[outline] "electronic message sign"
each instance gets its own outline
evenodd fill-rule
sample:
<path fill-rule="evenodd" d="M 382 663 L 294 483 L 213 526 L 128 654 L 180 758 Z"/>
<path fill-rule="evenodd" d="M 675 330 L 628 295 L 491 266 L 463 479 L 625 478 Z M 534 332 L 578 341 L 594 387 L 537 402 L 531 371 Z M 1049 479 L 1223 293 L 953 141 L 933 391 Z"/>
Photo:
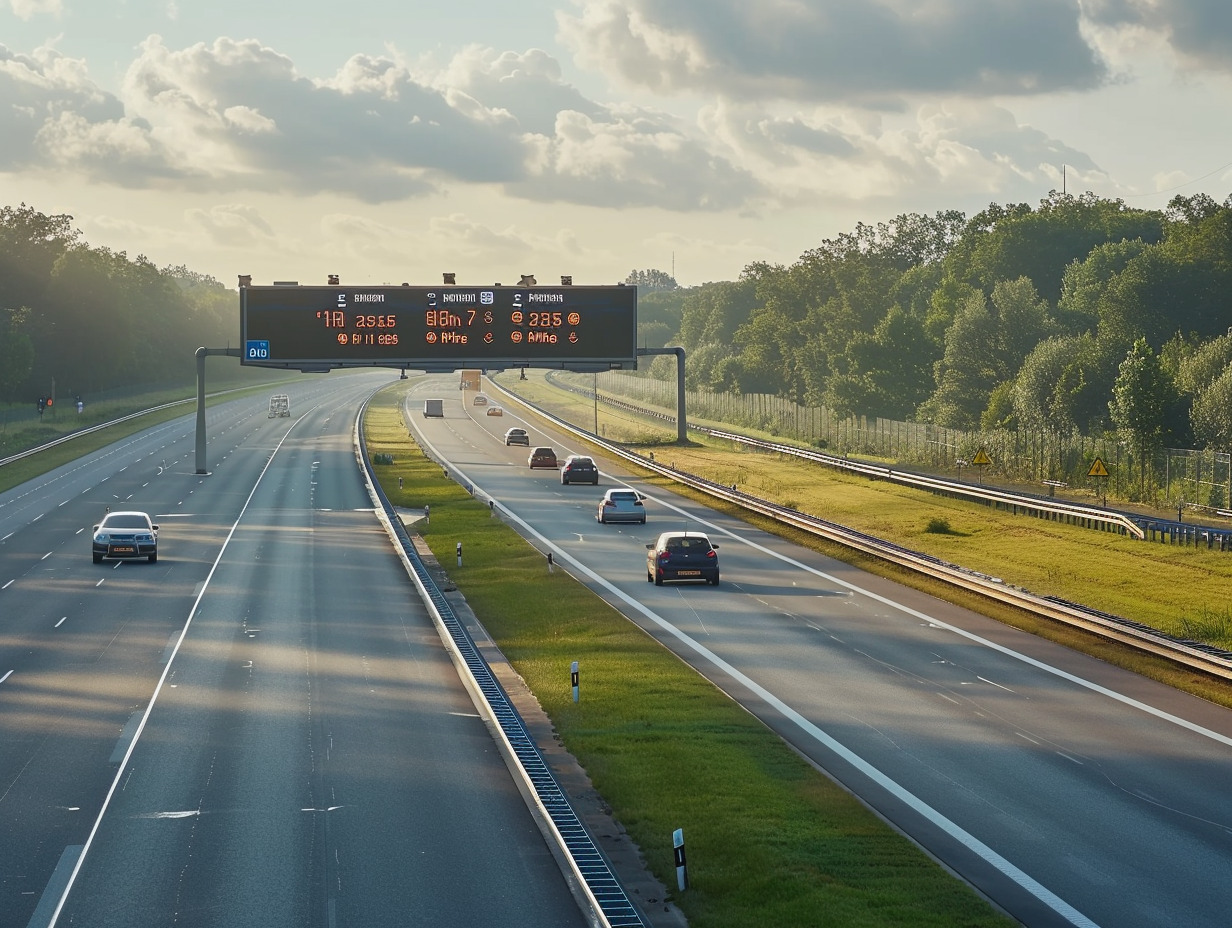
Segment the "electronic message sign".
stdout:
<path fill-rule="evenodd" d="M 636 366 L 636 288 L 631 286 L 440 286 L 248 286 L 240 287 L 243 365 L 313 369 L 361 366 L 383 366 L 439 370 L 517 366 L 589 369 Z"/>

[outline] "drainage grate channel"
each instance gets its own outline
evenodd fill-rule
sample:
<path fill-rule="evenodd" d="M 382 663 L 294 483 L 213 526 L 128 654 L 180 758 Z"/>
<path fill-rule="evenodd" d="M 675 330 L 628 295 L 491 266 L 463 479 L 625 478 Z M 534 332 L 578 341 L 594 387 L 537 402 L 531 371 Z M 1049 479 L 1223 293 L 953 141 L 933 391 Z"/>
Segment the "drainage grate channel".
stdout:
<path fill-rule="evenodd" d="M 554 777 L 509 699 L 417 553 L 404 526 L 369 469 L 369 479 L 414 570 L 489 707 L 492 715 L 517 757 L 540 803 L 560 836 L 565 848 L 608 924 L 614 928 L 647 928 L 644 922 L 583 825 Z"/>

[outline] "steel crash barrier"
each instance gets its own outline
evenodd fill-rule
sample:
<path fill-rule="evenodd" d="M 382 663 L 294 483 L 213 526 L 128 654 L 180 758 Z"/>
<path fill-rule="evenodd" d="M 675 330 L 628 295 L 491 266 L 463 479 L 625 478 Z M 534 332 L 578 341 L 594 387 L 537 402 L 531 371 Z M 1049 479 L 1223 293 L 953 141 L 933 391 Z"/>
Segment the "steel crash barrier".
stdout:
<path fill-rule="evenodd" d="M 1089 631 L 1212 676 L 1232 681 L 1232 652 L 1172 636 L 1137 622 L 1055 598 L 1036 595 L 1005 583 L 1003 580 L 954 565 L 828 521 L 688 473 L 623 448 L 560 419 L 493 383 L 509 400 L 521 403 L 559 428 L 600 447 L 612 455 L 740 507 L 829 540 L 1032 613 Z M 838 458 L 857 472 L 878 476 L 888 469 Z M 1139 539 L 1145 536 L 1140 527 L 1133 525 L 1134 532 L 1124 525 L 1125 533 Z M 734 433 L 716 433 L 721 437 L 733 437 Z M 783 445 L 794 453 L 802 450 Z M 924 478 L 921 487 L 933 478 Z"/>
<path fill-rule="evenodd" d="M 691 424 L 689 429 L 754 449 L 791 456 L 873 479 L 883 479 L 937 494 L 979 502 L 995 508 L 1098 530 L 1115 532 L 1140 540 L 1232 552 L 1232 529 L 1183 523 L 1057 500 L 1054 494 L 1057 488 L 1069 486 L 1064 481 L 1046 480 L 1041 482 L 1050 488 L 1046 497 L 980 486 L 887 467 L 787 444 L 759 439 L 724 430 Z M 594 397 L 594 393 L 548 376 L 557 388 L 595 398 L 612 407 L 667 422 L 675 422 L 673 414 L 648 409 L 629 402 L 609 397 Z M 1232 511 L 1213 510 L 1216 516 L 1232 518 Z M 1190 508 L 1210 512 L 1202 507 Z"/>
<path fill-rule="evenodd" d="M 586 901 L 587 907 L 602 928 L 646 928 L 643 920 L 560 787 L 521 718 L 443 592 L 439 588 L 413 544 L 401 519 L 379 484 L 367 456 L 362 427 L 363 408 L 355 421 L 354 448 L 382 523 L 394 539 L 405 566 L 448 645 L 469 689 L 485 706 L 500 735 L 499 743 L 506 757 L 521 773 L 541 825 L 552 835 Z"/>

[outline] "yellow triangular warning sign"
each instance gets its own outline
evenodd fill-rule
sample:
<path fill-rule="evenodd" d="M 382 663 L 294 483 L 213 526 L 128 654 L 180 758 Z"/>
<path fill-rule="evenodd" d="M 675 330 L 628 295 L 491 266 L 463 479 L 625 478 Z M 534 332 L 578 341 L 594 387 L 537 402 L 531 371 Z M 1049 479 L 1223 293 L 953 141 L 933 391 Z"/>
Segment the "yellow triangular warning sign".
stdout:
<path fill-rule="evenodd" d="M 970 463 L 976 466 L 987 466 L 992 464 L 991 460 L 982 446 Z"/>
<path fill-rule="evenodd" d="M 1096 457 L 1088 471 L 1087 477 L 1108 477 L 1109 473 L 1104 463 L 1101 458 Z"/>

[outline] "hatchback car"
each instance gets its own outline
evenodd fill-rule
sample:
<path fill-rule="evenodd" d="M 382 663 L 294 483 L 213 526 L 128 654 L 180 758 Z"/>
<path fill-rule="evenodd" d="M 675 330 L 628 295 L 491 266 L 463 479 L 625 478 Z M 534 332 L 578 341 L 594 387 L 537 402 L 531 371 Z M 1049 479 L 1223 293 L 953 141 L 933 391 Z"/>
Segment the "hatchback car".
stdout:
<path fill-rule="evenodd" d="M 567 457 L 561 468 L 560 476 L 562 484 L 567 485 L 573 483 L 589 483 L 597 486 L 599 479 L 599 471 L 593 459 L 586 456 L 572 455 Z"/>
<path fill-rule="evenodd" d="M 529 435 L 525 429 L 515 427 L 507 430 L 504 434 L 504 443 L 506 446 L 515 445 L 524 445 L 529 447 Z"/>
<path fill-rule="evenodd" d="M 704 580 L 707 584 L 719 585 L 720 575 L 717 551 L 718 545 L 712 545 L 705 533 L 683 531 L 661 533 L 656 542 L 647 545 L 647 581 L 661 586 L 664 581 L 687 580 Z"/>
<path fill-rule="evenodd" d="M 122 559 L 147 558 L 150 563 L 157 562 L 158 550 L 157 534 L 159 526 L 154 524 L 147 513 L 136 511 L 117 511 L 108 513 L 101 522 L 93 527 L 92 544 L 93 563 L 99 563 L 105 558 Z"/>
<path fill-rule="evenodd" d="M 528 464 L 531 469 L 538 468 L 550 468 L 554 469 L 559 465 L 553 448 L 549 447 L 536 447 L 532 451 L 528 459 Z"/>
<path fill-rule="evenodd" d="M 613 522 L 634 522 L 645 524 L 646 514 L 641 495 L 632 489 L 624 488 L 614 488 L 607 490 L 597 509 L 596 521 L 602 524 Z"/>

